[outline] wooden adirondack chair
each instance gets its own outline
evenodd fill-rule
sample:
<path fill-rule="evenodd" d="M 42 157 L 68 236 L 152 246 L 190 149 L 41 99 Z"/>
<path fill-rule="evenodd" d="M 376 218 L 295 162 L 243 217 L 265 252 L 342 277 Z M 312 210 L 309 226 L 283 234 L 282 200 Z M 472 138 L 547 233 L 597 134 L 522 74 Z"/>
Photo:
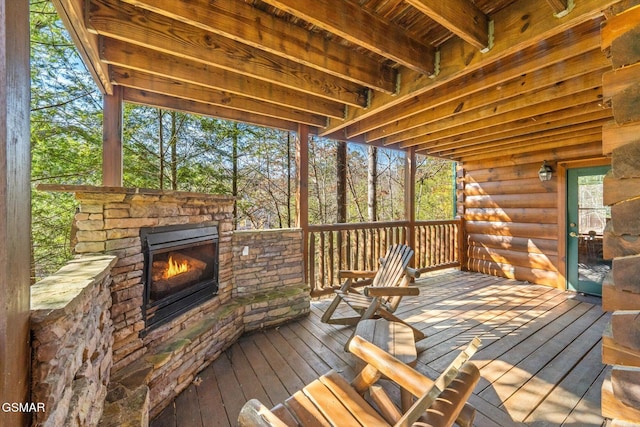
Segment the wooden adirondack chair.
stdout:
<path fill-rule="evenodd" d="M 239 427 L 334 426 L 363 426 L 368 427 L 426 425 L 434 427 L 450 427 L 454 422 L 463 427 L 472 426 L 476 410 L 466 402 L 480 377 L 478 368 L 468 360 L 480 346 L 480 340 L 475 337 L 467 347 L 434 382 L 357 335 L 351 342 L 349 350 L 368 364 L 350 384 L 341 376 L 332 371 L 311 383 L 280 404 L 269 410 L 257 400 L 253 399 L 246 403 L 239 414 L 238 423 Z M 404 413 L 399 410 L 380 385 L 376 384 L 381 375 L 392 380 L 418 398 L 414 404 Z M 379 413 L 362 397 L 366 392 L 375 403 Z"/>
<path fill-rule="evenodd" d="M 408 324 L 393 314 L 399 305 L 403 296 L 419 294 L 419 288 L 409 287 L 412 278 L 417 278 L 420 274 L 417 270 L 407 267 L 414 252 L 408 245 L 399 244 L 389 247 L 385 257 L 380 260 L 380 268 L 376 271 L 339 271 L 339 278 L 347 278 L 340 289 L 335 291 L 336 295 L 321 318 L 322 323 L 335 324 L 356 325 L 359 321 L 374 318 L 381 318 L 405 324 L 411 328 L 416 342 L 426 337 L 421 331 Z M 355 311 L 357 315 L 346 317 L 332 317 L 342 301 Z M 362 279 L 374 277 L 371 285 L 363 287 L 362 292 L 354 287 L 358 284 L 353 279 Z M 344 346 L 346 350 L 353 335 Z"/>

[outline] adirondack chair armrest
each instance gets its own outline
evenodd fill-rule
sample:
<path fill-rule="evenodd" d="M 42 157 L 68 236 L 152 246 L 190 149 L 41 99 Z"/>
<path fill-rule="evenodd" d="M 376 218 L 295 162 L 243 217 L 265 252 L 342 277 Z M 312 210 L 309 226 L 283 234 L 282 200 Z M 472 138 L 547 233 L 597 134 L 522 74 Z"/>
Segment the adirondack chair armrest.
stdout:
<path fill-rule="evenodd" d="M 279 418 L 274 414 L 257 399 L 251 399 L 243 406 L 239 414 L 237 425 L 240 427 L 287 427 L 287 425 Z"/>
<path fill-rule="evenodd" d="M 366 286 L 364 289 L 364 293 L 366 296 L 373 297 L 400 296 L 410 296 L 419 295 L 419 288 L 413 287 L 400 287 L 378 286 Z"/>
<path fill-rule="evenodd" d="M 363 279 L 372 278 L 376 276 L 377 271 L 359 270 L 338 270 L 338 279 Z"/>
<path fill-rule="evenodd" d="M 357 357 L 365 361 L 368 365 L 352 382 L 353 387 L 360 392 L 364 391 L 377 379 L 377 375 L 373 375 L 372 369 L 374 369 L 408 391 L 415 396 L 421 396 L 424 391 L 429 389 L 433 386 L 434 382 L 430 379 L 419 372 L 368 341 L 357 335 L 351 341 L 349 345 L 349 351 Z"/>
<path fill-rule="evenodd" d="M 406 267 L 405 269 L 405 273 L 410 277 L 416 279 L 420 277 L 421 275 L 420 271 L 416 269 L 410 267 Z"/>

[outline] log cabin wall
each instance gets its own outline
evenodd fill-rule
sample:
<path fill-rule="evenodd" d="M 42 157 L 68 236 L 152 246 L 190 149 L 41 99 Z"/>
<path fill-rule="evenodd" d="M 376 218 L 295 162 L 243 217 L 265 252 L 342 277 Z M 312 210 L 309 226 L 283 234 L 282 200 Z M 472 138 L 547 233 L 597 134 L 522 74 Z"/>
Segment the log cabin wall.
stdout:
<path fill-rule="evenodd" d="M 502 277 L 512 278 L 564 289 L 565 285 L 564 244 L 565 191 L 564 166 L 574 161 L 584 163 L 602 157 L 600 137 L 596 137 L 594 141 L 557 148 L 552 151 L 531 152 L 524 155 L 514 155 L 460 164 L 457 176 L 457 214 L 465 219 L 466 245 L 466 264 L 462 267 L 469 270 Z M 553 176 L 550 181 L 540 182 L 538 171 L 544 160 L 553 168 Z"/>
<path fill-rule="evenodd" d="M 603 153 L 612 156 L 612 169 L 604 181 L 604 202 L 611 206 L 611 221 L 605 230 L 604 239 L 604 257 L 612 260 L 612 271 L 603 285 L 603 309 L 612 312 L 612 322 L 603 334 L 603 362 L 612 366 L 610 374 L 602 384 L 602 415 L 613 419 L 611 426 L 640 425 L 640 319 L 640 217 L 637 212 L 640 207 L 640 114 L 637 107 L 640 100 L 640 52 L 637 45 L 640 40 L 640 5 L 611 17 L 602 28 L 602 48 L 609 53 L 614 69 L 603 76 L 603 93 L 606 101 L 611 103 L 614 120 L 603 127 Z"/>

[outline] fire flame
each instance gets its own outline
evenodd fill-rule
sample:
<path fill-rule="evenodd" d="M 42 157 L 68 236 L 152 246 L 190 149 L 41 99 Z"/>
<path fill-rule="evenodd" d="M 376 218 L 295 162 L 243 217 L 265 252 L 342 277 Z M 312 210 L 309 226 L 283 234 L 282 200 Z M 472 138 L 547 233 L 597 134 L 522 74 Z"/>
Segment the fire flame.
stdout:
<path fill-rule="evenodd" d="M 174 261 L 170 255 L 168 262 L 168 267 L 166 273 L 167 278 L 169 278 L 188 271 L 189 266 L 186 260 L 181 263 Z"/>

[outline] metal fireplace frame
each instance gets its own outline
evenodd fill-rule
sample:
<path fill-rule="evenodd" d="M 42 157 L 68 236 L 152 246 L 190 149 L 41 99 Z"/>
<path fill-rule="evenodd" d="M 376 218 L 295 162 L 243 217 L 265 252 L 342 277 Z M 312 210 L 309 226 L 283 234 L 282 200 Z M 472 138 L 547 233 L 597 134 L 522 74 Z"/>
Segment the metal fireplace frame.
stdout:
<path fill-rule="evenodd" d="M 219 258 L 219 237 L 217 223 L 202 223 L 196 224 L 174 225 L 142 228 L 140 234 L 145 263 L 143 273 L 144 290 L 142 311 L 145 327 L 140 333 L 143 337 L 150 331 L 214 297 L 218 292 Z M 209 244 L 214 244 L 213 277 L 204 280 L 187 288 L 153 302 L 150 302 L 152 265 L 154 256 L 168 252 Z M 154 315 L 148 318 L 147 311 L 153 307 Z"/>

